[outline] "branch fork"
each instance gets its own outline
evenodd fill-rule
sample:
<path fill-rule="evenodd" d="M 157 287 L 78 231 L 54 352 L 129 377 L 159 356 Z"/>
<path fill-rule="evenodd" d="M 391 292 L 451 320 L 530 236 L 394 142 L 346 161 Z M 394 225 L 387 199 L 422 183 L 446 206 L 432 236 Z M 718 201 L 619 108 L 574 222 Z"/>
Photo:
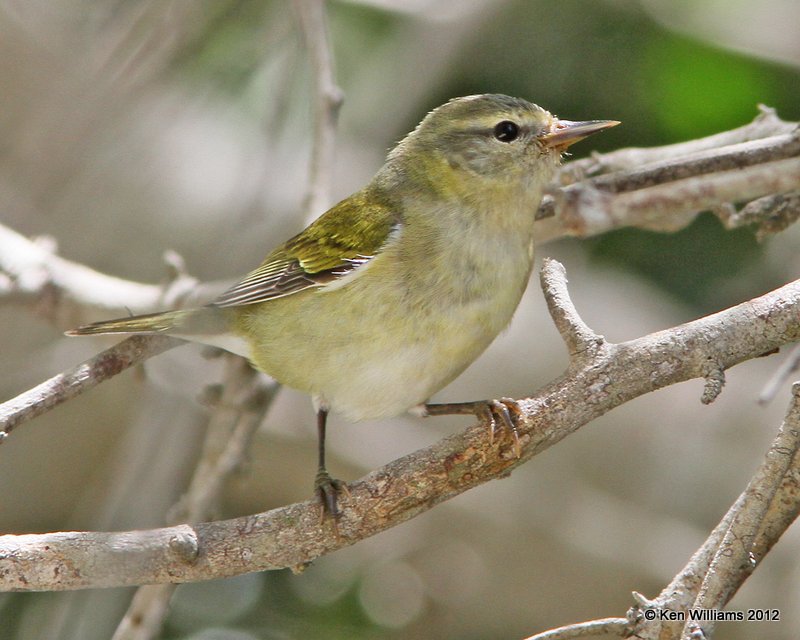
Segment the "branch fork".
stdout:
<path fill-rule="evenodd" d="M 792 397 L 787 414 L 761 465 L 745 489 L 704 543 L 683 569 L 655 599 L 650 600 L 634 591 L 633 596 L 635 603 L 628 613 L 629 629 L 627 637 L 649 640 L 711 638 L 714 628 L 715 620 L 687 621 L 683 624 L 679 621 L 648 620 L 643 612 L 649 609 L 666 609 L 685 612 L 689 609 L 722 609 L 788 527 L 794 522 L 800 511 L 800 382 L 792 387 Z"/>
<path fill-rule="evenodd" d="M 301 503 L 239 519 L 119 533 L 80 532 L 0 537 L 0 590 L 53 590 L 155 583 L 162 586 L 140 591 L 125 621 L 134 623 L 144 610 L 153 621 L 164 614 L 172 583 L 222 577 L 256 570 L 306 566 L 312 559 L 380 532 L 481 483 L 509 474 L 514 468 L 602 414 L 635 397 L 676 382 L 696 378 L 704 379 L 703 403 L 719 396 L 729 367 L 800 340 L 800 280 L 749 302 L 670 330 L 618 344 L 609 343 L 582 321 L 569 296 L 565 270 L 558 262 L 545 260 L 541 278 L 548 308 L 571 357 L 567 371 L 530 398 L 519 400 L 521 457 L 500 456 L 481 425 L 475 425 L 436 444 L 395 461 L 350 485 L 352 495 L 338 536 L 319 526 L 315 502 Z M 541 240 L 563 235 L 588 235 L 623 226 L 671 230 L 692 220 L 699 210 L 712 208 L 728 227 L 758 223 L 760 235 L 780 230 L 800 218 L 800 162 L 797 128 L 766 110 L 748 126 L 704 139 L 655 149 L 626 149 L 566 165 L 561 188 L 548 197 L 538 215 Z M 654 625 L 643 626 L 634 611 L 648 607 L 723 606 L 800 512 L 800 469 L 796 443 L 782 431 L 760 472 L 683 570 L 654 601 L 639 600 L 629 620 L 591 621 L 534 637 L 551 640 L 587 635 L 590 629 L 634 634 L 643 639 L 660 637 Z M 70 302 L 81 307 L 118 308 L 129 304 L 137 311 L 150 311 L 186 297 L 205 299 L 204 293 L 187 293 L 193 283 L 178 256 L 167 257 L 170 273 L 168 285 L 144 285 L 111 278 L 59 257 L 53 243 L 36 243 L 0 226 L 0 300 Z M 138 337 L 126 341 L 0 406 L 0 441 L 16 426 L 135 364 L 182 342 L 162 336 Z M 269 391 L 255 389 L 252 406 L 243 406 L 228 448 L 217 458 L 218 480 L 235 467 Z M 319 117 L 323 132 L 332 133 L 339 102 L 329 57 L 315 62 L 316 72 L 329 77 L 318 85 Z M 197 499 L 176 507 L 175 518 L 198 522 L 214 491 L 201 482 L 192 493 Z M 314 186 L 308 200 L 325 204 L 328 179 L 311 166 Z M 800 362 L 797 348 L 768 391 L 772 396 Z M 788 434 L 800 432 L 797 387 L 786 422 Z M 666 630 L 671 639 L 714 631 L 700 625 Z M 300 10 L 319 16 L 321 0 L 296 0 Z M 139 638 L 123 624 L 114 640 Z M 331 137 L 314 152 L 319 158 L 329 155 Z M 221 398 L 214 412 L 229 412 L 234 406 Z M 322 22 L 304 23 L 312 37 Z M 32 260 L 38 264 L 21 269 L 19 259 Z M 570 185 L 570 176 L 595 176 Z"/>
<path fill-rule="evenodd" d="M 611 346 L 583 323 L 568 296 L 565 270 L 556 261 L 547 261 L 542 274 L 550 306 L 559 330 L 574 356 L 568 372 L 519 404 L 523 414 L 518 424 L 522 446 L 520 458 L 497 456 L 497 445 L 489 442 L 484 425 L 480 423 L 397 460 L 349 485 L 351 493 L 338 535 L 319 525 L 317 503 L 310 501 L 232 520 L 118 533 L 84 532 L 0 536 L 0 590 L 51 590 L 184 582 L 230 576 L 253 571 L 299 566 L 332 551 L 385 530 L 479 484 L 500 477 L 589 422 L 630 399 L 667 385 L 705 375 L 696 365 L 699 355 L 726 368 L 800 338 L 800 281 L 793 282 L 762 297 L 676 328 Z M 792 519 L 778 500 L 769 509 L 776 509 L 766 540 L 759 536 L 754 545 L 756 557 L 765 552 Z M 0 416 L 17 424 L 36 415 L 15 399 L 0 406 Z M 85 363 L 81 379 L 97 381 L 112 374 L 101 359 Z M 56 378 L 38 400 L 27 396 L 37 406 L 52 406 L 68 397 L 59 391 Z M 149 341 L 165 337 L 139 337 L 143 351 Z M 180 543 L 188 535 L 189 545 Z M 193 551 L 195 538 L 199 554 Z"/>
<path fill-rule="evenodd" d="M 612 346 L 604 337 L 596 333 L 582 320 L 570 297 L 567 286 L 566 270 L 560 262 L 545 257 L 540 274 L 540 282 L 550 315 L 569 352 L 570 360 L 570 369 L 579 369 L 607 354 Z"/>

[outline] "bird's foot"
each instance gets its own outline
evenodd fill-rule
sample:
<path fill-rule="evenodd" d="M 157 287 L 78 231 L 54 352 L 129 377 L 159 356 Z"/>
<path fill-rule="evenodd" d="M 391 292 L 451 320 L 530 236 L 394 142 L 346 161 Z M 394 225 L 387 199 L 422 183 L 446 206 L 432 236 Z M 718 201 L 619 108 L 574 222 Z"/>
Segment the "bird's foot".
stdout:
<path fill-rule="evenodd" d="M 325 468 L 319 468 L 315 478 L 314 485 L 315 493 L 320 502 L 321 509 L 320 518 L 322 523 L 327 517 L 331 517 L 336 525 L 336 521 L 342 516 L 338 506 L 338 499 L 343 494 L 349 497 L 350 493 L 345 483 L 332 477 Z"/>
<path fill-rule="evenodd" d="M 504 398 L 497 399 L 458 403 L 426 404 L 422 406 L 422 414 L 428 416 L 458 414 L 473 414 L 487 424 L 489 428 L 490 442 L 494 442 L 497 432 L 501 429 L 507 430 L 513 440 L 515 454 L 517 458 L 521 457 L 522 449 L 520 438 L 516 423 L 522 412 L 517 402 L 512 398 Z"/>

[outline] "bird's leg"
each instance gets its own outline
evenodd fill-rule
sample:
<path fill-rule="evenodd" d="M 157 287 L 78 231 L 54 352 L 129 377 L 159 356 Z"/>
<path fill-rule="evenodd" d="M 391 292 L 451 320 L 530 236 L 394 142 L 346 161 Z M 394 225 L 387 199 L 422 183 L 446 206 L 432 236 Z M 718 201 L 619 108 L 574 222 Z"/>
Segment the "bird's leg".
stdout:
<path fill-rule="evenodd" d="M 320 407 L 317 412 L 318 447 L 318 468 L 314 484 L 316 494 L 319 498 L 322 506 L 322 516 L 329 515 L 336 519 L 340 517 L 341 513 L 338 508 L 338 497 L 340 492 L 347 493 L 347 489 L 343 482 L 331 477 L 325 466 L 325 439 L 328 410 Z"/>
<path fill-rule="evenodd" d="M 516 420 L 522 413 L 516 401 L 510 398 L 455 403 L 427 404 L 423 405 L 423 414 L 428 416 L 462 414 L 473 414 L 481 420 L 486 422 L 490 431 L 490 441 L 493 442 L 498 429 L 502 427 L 509 432 L 514 442 L 514 451 L 518 459 L 521 455 L 521 444 L 516 424 Z"/>

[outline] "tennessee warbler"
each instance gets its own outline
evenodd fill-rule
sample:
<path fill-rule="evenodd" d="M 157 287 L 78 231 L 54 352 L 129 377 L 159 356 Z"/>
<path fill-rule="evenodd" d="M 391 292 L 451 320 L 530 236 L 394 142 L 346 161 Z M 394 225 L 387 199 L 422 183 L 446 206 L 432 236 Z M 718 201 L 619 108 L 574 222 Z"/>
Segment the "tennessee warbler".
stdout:
<path fill-rule="evenodd" d="M 509 322 L 526 287 L 533 261 L 534 214 L 567 146 L 619 122 L 603 120 L 576 122 L 559 119 L 536 105 L 518 98 L 492 94 L 456 98 L 433 110 L 388 155 L 387 160 L 367 186 L 332 207 L 300 233 L 271 251 L 261 265 L 213 302 L 200 308 L 170 311 L 95 323 L 72 330 L 67 335 L 122 333 L 166 333 L 223 348 L 248 357 L 254 366 L 282 383 L 311 394 L 317 411 L 320 462 L 314 488 L 328 514 L 338 516 L 337 494 L 341 486 L 325 469 L 324 448 L 326 416 L 331 409 L 354 421 L 394 416 L 418 407 L 424 414 L 473 413 L 490 421 L 493 432 L 497 421 L 513 431 L 514 401 L 481 401 L 440 405 L 426 404 L 430 396 L 448 384 L 479 356 Z"/>

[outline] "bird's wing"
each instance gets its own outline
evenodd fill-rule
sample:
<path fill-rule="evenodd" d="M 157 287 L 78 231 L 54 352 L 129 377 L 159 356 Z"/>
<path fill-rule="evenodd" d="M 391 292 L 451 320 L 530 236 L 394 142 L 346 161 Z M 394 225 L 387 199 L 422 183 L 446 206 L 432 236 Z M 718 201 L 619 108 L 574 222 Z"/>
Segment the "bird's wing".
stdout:
<path fill-rule="evenodd" d="M 315 221 L 302 232 L 271 252 L 260 266 L 214 301 L 213 305 L 219 307 L 233 307 L 253 304 L 293 294 L 311 287 L 319 287 L 336 281 L 362 267 L 371 260 L 392 237 L 392 232 L 399 227 L 399 219 L 389 206 L 368 201 L 364 195 L 359 193 L 339 203 Z"/>

